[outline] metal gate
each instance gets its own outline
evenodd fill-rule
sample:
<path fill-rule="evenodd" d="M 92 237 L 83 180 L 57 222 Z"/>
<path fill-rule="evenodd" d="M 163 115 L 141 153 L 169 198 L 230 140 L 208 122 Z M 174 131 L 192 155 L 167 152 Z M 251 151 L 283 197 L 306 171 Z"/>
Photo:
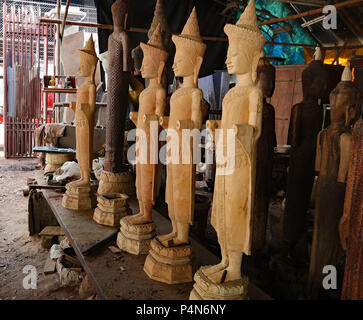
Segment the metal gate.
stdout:
<path fill-rule="evenodd" d="M 22 158 L 33 157 L 34 131 L 37 127 L 45 122 L 51 122 L 53 119 L 43 119 L 42 110 L 47 102 L 42 103 L 41 82 L 40 76 L 41 70 L 48 75 L 48 63 L 51 58 L 54 66 L 55 53 L 54 55 L 56 25 L 38 22 L 41 16 L 40 7 L 8 5 L 4 2 L 3 7 L 3 57 L 4 79 L 4 144 L 5 158 Z"/>

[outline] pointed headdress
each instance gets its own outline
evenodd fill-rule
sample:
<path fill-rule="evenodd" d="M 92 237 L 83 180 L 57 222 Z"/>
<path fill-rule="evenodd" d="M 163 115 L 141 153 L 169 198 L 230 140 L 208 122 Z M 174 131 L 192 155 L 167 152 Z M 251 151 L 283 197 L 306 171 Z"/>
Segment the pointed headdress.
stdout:
<path fill-rule="evenodd" d="M 147 44 L 140 42 L 140 46 L 144 53 L 144 55 L 147 54 L 151 55 L 154 57 L 159 57 L 162 61 L 166 61 L 168 57 L 168 53 L 164 48 L 162 39 L 161 30 L 160 24 L 158 24 L 154 32 L 149 40 Z"/>
<path fill-rule="evenodd" d="M 172 41 L 177 45 L 183 45 L 190 48 L 194 51 L 200 56 L 203 57 L 207 47 L 205 43 L 204 44 L 200 35 L 198 21 L 196 12 L 196 8 L 194 7 L 185 25 L 181 34 L 179 35 L 172 35 Z"/>
<path fill-rule="evenodd" d="M 255 5 L 255 0 L 250 0 L 244 11 L 235 25 L 231 24 L 225 24 L 224 31 L 227 35 L 230 40 L 234 38 L 238 41 L 242 39 L 249 41 L 254 46 L 259 49 L 263 47 L 266 41 L 266 39 L 258 27 Z"/>
<path fill-rule="evenodd" d="M 349 64 L 347 64 L 344 69 L 341 77 L 341 81 L 347 81 L 352 82 L 353 78 L 352 80 L 352 72 L 350 67 Z"/>
<path fill-rule="evenodd" d="M 98 62 L 98 58 L 96 53 L 94 45 L 93 36 L 91 35 L 84 48 L 78 50 L 79 54 L 85 56 L 83 57 L 90 60 L 90 62 L 94 62 L 95 64 Z"/>

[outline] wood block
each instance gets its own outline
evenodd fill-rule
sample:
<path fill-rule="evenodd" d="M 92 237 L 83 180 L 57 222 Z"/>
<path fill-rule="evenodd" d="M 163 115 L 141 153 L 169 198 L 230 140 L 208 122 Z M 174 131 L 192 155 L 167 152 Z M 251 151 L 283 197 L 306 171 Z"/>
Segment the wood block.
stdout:
<path fill-rule="evenodd" d="M 76 258 L 74 258 L 66 254 L 65 253 L 64 258 L 65 260 L 70 261 L 73 265 L 80 266 L 81 266 L 81 265 L 78 259 Z"/>
<path fill-rule="evenodd" d="M 48 256 L 44 266 L 44 274 L 48 274 L 56 272 L 55 271 L 56 263 L 57 262 L 49 257 L 51 256 Z"/>
<path fill-rule="evenodd" d="M 29 187 L 24 189 L 23 190 L 23 196 L 25 197 L 29 196 L 30 191 Z"/>
<path fill-rule="evenodd" d="M 28 186 L 32 184 L 37 184 L 37 182 L 35 178 L 27 178 L 27 184 Z"/>
<path fill-rule="evenodd" d="M 108 248 L 111 252 L 115 254 L 120 253 L 121 253 L 121 250 L 115 246 L 109 246 Z"/>
<path fill-rule="evenodd" d="M 39 236 L 64 236 L 65 234 L 61 227 L 59 226 L 46 226 L 39 234 Z"/>
<path fill-rule="evenodd" d="M 48 249 L 52 248 L 51 247 L 54 243 L 54 236 L 42 236 L 41 238 L 42 242 L 41 244 L 43 248 Z"/>

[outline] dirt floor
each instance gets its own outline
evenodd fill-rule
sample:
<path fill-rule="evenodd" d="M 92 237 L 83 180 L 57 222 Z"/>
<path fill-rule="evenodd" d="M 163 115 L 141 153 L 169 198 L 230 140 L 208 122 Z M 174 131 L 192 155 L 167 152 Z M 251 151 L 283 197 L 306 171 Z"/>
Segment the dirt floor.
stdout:
<path fill-rule="evenodd" d="M 61 288 L 57 273 L 48 275 L 44 275 L 43 270 L 46 259 L 49 254 L 49 250 L 42 248 L 40 236 L 29 236 L 28 229 L 28 198 L 23 196 L 22 190 L 26 188 L 27 178 L 33 178 L 38 161 L 34 159 L 25 160 L 10 160 L 0 159 L 0 300 L 37 299 L 35 300 L 47 299 L 70 300 L 79 299 L 78 291 L 78 287 L 68 288 Z M 24 289 L 23 285 L 23 281 L 27 274 L 23 273 L 23 268 L 29 265 L 35 267 L 38 275 L 37 289 Z"/>

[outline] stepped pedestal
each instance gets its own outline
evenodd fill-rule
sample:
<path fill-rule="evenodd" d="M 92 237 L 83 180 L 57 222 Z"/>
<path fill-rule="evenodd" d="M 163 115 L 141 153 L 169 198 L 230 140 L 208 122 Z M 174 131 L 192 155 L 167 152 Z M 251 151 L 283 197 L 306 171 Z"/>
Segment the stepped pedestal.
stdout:
<path fill-rule="evenodd" d="M 192 247 L 190 244 L 173 247 L 164 247 L 155 237 L 151 242 L 151 247 L 144 266 L 144 270 L 151 279 L 170 284 L 176 284 L 192 282 L 194 273 L 196 269 L 196 264 L 192 252 Z"/>
<path fill-rule="evenodd" d="M 233 281 L 229 281 L 221 284 L 216 284 L 208 279 L 204 274 L 203 269 L 207 267 L 202 267 L 194 274 L 194 279 L 195 283 L 193 289 L 190 294 L 190 300 L 248 300 L 249 298 L 247 297 L 248 279 L 246 276 L 242 275 L 242 279 Z"/>

